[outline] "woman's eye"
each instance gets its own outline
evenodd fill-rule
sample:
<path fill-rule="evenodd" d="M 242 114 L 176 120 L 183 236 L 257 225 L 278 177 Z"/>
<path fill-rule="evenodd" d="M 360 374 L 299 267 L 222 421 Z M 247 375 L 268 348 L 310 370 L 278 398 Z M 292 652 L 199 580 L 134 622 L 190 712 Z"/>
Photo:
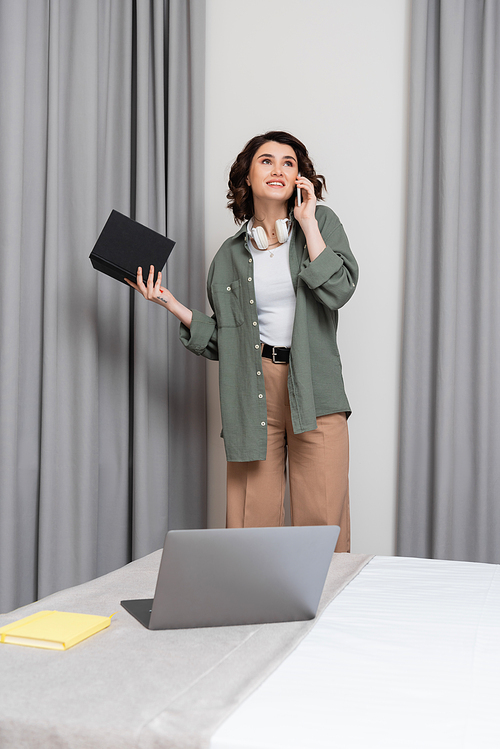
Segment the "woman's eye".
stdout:
<path fill-rule="evenodd" d="M 285 161 L 285 166 L 292 167 L 294 166 L 292 162 L 291 161 L 287 161 L 286 163 Z"/>
<path fill-rule="evenodd" d="M 265 164 L 269 164 L 271 163 L 269 159 L 265 158 L 267 159 L 263 159 L 262 163 Z"/>

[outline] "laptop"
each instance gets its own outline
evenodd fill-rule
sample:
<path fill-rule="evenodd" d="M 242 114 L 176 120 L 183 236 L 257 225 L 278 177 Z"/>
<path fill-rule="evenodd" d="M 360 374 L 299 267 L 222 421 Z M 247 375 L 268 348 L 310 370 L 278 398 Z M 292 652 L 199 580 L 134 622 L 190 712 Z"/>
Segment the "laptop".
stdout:
<path fill-rule="evenodd" d="M 340 530 L 339 526 L 296 526 L 265 528 L 175 530 L 167 532 L 158 575 L 154 599 L 124 600 L 120 604 L 144 626 L 152 630 L 237 625 L 314 619 Z"/>

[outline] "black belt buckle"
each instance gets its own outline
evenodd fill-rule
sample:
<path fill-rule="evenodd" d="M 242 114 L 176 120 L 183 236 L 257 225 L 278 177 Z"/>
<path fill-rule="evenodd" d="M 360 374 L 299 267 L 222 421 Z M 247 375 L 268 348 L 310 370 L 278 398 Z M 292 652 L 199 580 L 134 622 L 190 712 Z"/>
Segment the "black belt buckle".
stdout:
<path fill-rule="evenodd" d="M 287 354 L 289 350 L 285 347 L 280 347 L 272 346 L 272 360 L 274 364 L 288 364 L 286 353 Z M 278 357 L 282 351 L 285 356 L 285 360 L 280 360 L 276 358 Z"/>

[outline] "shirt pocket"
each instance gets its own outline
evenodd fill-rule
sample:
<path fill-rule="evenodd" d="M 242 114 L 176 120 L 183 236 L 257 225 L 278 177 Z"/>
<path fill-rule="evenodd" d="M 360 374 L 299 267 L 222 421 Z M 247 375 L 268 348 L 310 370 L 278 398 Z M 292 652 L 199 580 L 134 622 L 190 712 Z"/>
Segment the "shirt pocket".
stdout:
<path fill-rule="evenodd" d="M 241 300 L 241 281 L 238 279 L 229 283 L 214 283 L 212 288 L 213 294 L 214 309 L 217 321 L 217 328 L 228 327 L 237 327 L 242 325 L 244 321 Z"/>

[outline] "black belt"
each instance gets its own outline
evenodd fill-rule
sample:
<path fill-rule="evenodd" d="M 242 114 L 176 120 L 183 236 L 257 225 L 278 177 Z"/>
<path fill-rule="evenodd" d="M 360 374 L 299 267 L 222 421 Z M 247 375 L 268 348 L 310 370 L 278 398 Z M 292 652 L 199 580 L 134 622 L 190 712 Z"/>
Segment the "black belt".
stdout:
<path fill-rule="evenodd" d="M 272 359 L 273 363 L 280 364 L 289 364 L 290 348 L 277 346 L 271 346 L 264 343 L 262 349 L 262 356 L 266 358 Z"/>

